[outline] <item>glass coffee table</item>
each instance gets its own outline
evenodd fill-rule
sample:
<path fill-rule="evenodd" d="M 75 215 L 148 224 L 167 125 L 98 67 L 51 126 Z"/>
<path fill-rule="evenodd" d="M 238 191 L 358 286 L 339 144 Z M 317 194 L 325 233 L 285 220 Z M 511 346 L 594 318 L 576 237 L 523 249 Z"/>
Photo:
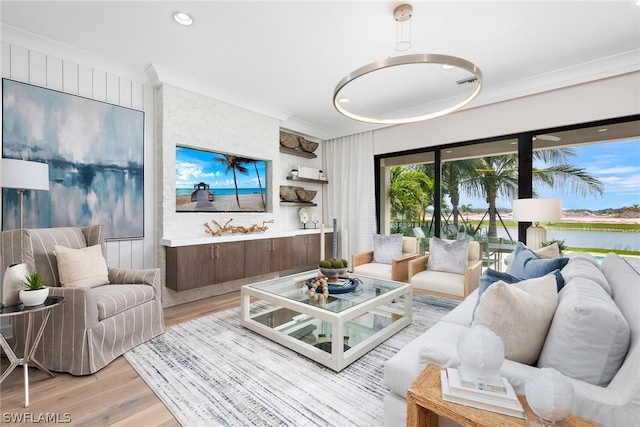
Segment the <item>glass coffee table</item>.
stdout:
<path fill-rule="evenodd" d="M 412 288 L 410 284 L 353 275 L 342 282 L 346 285 L 342 290 L 339 284 L 331 287 L 331 293 L 326 300 L 315 300 L 310 298 L 307 284 L 310 279 L 317 277 L 319 271 L 315 270 L 243 286 L 241 290 L 241 325 L 290 349 L 336 371 L 340 371 L 402 329 L 412 323 Z M 394 301 L 403 297 L 403 306 Z"/>

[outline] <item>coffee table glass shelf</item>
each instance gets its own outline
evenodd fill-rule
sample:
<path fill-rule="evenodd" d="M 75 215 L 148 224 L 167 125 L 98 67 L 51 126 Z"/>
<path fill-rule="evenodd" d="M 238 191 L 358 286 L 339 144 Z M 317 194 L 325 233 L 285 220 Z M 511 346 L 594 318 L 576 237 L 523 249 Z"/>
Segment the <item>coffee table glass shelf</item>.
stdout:
<path fill-rule="evenodd" d="M 241 288 L 241 325 L 290 349 L 336 371 L 340 371 L 402 329 L 412 323 L 412 286 L 408 284 L 363 276 L 350 276 L 360 283 L 352 292 L 330 294 L 326 300 L 314 300 L 309 297 L 307 281 L 319 275 L 317 270 L 246 285 Z M 393 301 L 403 298 L 403 305 Z"/>

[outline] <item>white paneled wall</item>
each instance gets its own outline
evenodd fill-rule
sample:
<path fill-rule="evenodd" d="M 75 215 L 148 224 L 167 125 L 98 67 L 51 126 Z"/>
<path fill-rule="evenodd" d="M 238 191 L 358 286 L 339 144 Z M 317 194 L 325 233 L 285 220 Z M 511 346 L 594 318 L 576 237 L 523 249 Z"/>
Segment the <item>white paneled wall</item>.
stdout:
<path fill-rule="evenodd" d="M 156 219 L 155 172 L 153 88 L 149 85 L 96 69 L 68 61 L 2 41 L 0 54 L 2 78 L 6 78 L 134 109 L 144 111 L 145 117 L 144 176 L 145 180 L 144 211 L 144 239 L 111 240 L 107 242 L 108 260 L 111 266 L 125 268 L 148 268 L 156 266 L 156 234 L 155 225 Z"/>

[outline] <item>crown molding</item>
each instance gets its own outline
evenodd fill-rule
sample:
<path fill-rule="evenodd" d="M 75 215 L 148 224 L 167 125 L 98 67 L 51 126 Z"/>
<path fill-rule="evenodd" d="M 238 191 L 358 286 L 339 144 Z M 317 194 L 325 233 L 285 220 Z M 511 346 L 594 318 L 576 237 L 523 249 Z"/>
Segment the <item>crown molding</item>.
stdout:
<path fill-rule="evenodd" d="M 151 64 L 145 71 L 153 86 L 158 86 L 162 84 L 168 84 L 177 87 L 234 105 L 238 107 L 276 119 L 282 122 L 288 119 L 292 115 L 290 113 L 256 101 L 252 99 L 182 74 L 155 64 Z"/>

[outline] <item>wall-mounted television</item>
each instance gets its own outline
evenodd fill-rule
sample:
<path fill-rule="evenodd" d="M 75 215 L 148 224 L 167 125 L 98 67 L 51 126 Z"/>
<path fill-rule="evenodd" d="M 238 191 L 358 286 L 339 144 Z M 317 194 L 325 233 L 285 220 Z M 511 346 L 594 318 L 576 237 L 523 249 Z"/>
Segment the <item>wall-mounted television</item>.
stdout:
<path fill-rule="evenodd" d="M 268 161 L 230 154 L 211 151 L 205 149 L 176 146 L 176 212 L 267 212 L 267 190 L 268 186 L 267 177 Z"/>

